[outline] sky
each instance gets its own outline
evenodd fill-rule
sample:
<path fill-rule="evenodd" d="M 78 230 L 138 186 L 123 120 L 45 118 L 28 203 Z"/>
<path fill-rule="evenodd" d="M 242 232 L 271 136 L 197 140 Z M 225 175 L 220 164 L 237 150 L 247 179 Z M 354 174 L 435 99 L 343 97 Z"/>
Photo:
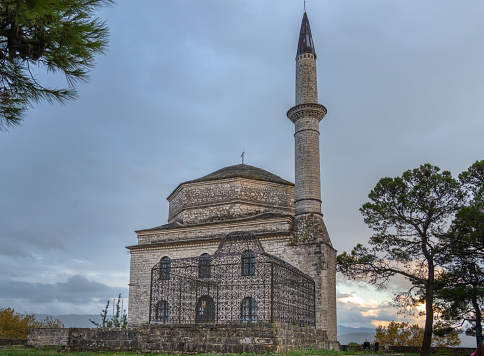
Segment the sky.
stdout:
<path fill-rule="evenodd" d="M 11 307 L 20 312 L 51 314 L 98 314 L 109 297 L 127 296 L 130 256 L 124 246 L 137 244 L 135 231 L 167 223 L 168 205 L 166 198 L 180 183 L 241 162 L 240 154 L 245 151 L 245 162 L 294 182 L 294 150 L 293 125 L 285 115 L 295 102 L 295 56 L 303 9 L 303 0 L 118 0 L 116 5 L 98 12 L 110 29 L 110 45 L 105 55 L 98 56 L 89 83 L 79 87 L 79 99 L 63 105 L 35 104 L 22 125 L 0 134 L 0 307 Z M 306 6 L 317 55 L 319 102 L 329 110 L 320 125 L 322 198 L 324 218 L 334 246 L 341 253 L 360 243 L 365 244 L 372 233 L 364 223 L 359 209 L 380 177 L 397 177 L 407 170 L 429 162 L 457 175 L 477 160 L 484 159 L 484 45 L 484 3 L 480 0 L 337 0 L 308 0 Z M 402 319 L 388 303 L 394 292 L 405 290 L 407 282 L 396 278 L 382 291 L 338 277 L 338 324 L 353 327 L 370 327 Z M 47 83 L 59 83 L 63 78 L 40 76 Z"/>

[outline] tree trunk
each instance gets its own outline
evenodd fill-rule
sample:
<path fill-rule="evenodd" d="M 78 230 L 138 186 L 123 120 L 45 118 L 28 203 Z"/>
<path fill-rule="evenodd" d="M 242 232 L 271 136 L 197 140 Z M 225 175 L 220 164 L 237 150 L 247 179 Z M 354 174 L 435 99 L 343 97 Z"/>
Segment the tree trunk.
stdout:
<path fill-rule="evenodd" d="M 433 260 L 431 265 L 429 261 L 428 281 L 426 287 L 426 296 L 425 301 L 426 317 L 424 333 L 421 350 L 420 352 L 420 356 L 430 356 L 431 352 L 431 348 L 433 327 L 433 300 L 434 278 L 434 271 Z"/>
<path fill-rule="evenodd" d="M 482 333 L 482 316 L 479 303 L 477 302 L 477 298 L 475 295 L 472 299 L 472 304 L 475 309 L 476 323 L 476 343 L 478 347 L 480 342 L 481 341 L 483 336 Z"/>

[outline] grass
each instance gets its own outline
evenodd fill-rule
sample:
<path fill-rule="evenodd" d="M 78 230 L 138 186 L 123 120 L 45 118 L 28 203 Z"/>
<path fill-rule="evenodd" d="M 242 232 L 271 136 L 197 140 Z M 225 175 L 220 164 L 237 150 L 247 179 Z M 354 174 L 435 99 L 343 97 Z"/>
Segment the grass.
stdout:
<path fill-rule="evenodd" d="M 295 350 L 289 351 L 279 354 L 254 354 L 250 353 L 234 354 L 201 353 L 195 355 L 197 356 L 276 356 L 298 356 L 315 355 L 328 356 L 351 355 L 369 355 L 368 352 L 357 352 L 350 350 L 346 352 L 321 349 L 317 350 L 311 349 L 306 349 L 302 350 Z M 16 346 L 0 349 L 0 356 L 43 356 L 58 355 L 59 353 L 58 348 L 51 348 L 35 349 Z M 145 356 L 149 355 L 164 356 L 169 356 L 180 355 L 182 354 L 172 353 L 168 354 L 158 353 L 147 354 L 134 352 L 100 352 L 78 351 L 74 351 L 70 352 L 66 352 L 71 356 L 138 356 L 136 355 Z M 418 354 L 406 354 L 403 356 L 418 356 Z M 378 354 L 384 355 L 382 352 Z"/>
<path fill-rule="evenodd" d="M 58 355 L 59 353 L 56 348 L 52 348 L 34 349 L 30 348 L 13 346 L 8 348 L 0 349 L 0 356 L 41 356 Z M 289 351 L 279 354 L 265 354 L 265 356 L 277 355 L 278 356 L 295 356 L 318 355 L 327 356 L 350 355 L 363 355 L 366 353 L 360 352 L 348 351 L 344 352 L 321 349 L 321 350 L 308 349 L 306 350 L 295 350 Z M 148 354 L 144 354 L 135 352 L 100 352 L 78 351 L 71 351 L 73 352 L 68 352 L 69 356 L 132 356 L 141 355 L 145 356 Z M 247 353 L 236 354 L 199 353 L 195 356 L 256 356 L 256 354 Z M 171 356 L 178 355 L 175 353 L 166 354 L 160 353 L 154 353 L 151 355 L 164 356 Z M 261 356 L 259 353 L 257 356 Z"/>

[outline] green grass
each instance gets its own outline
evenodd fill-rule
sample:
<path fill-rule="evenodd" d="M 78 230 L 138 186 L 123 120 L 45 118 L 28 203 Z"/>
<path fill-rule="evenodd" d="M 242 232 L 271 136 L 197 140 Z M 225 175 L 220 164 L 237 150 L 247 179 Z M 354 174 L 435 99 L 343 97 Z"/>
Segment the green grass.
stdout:
<path fill-rule="evenodd" d="M 35 349 L 22 347 L 10 347 L 8 348 L 0 349 L 0 356 L 41 356 L 58 355 L 59 351 L 55 348 Z M 279 354 L 264 354 L 267 356 L 275 355 L 280 356 L 294 356 L 317 355 L 327 356 L 348 355 L 363 355 L 366 353 L 350 351 L 341 352 L 322 349 L 320 350 L 309 349 L 305 350 L 295 350 L 289 351 Z M 148 355 L 135 352 L 99 352 L 77 351 L 67 352 L 70 356 L 133 356 L 140 355 L 145 356 Z M 196 356 L 256 356 L 256 354 L 246 353 L 236 354 L 201 353 Z M 159 353 L 153 353 L 150 355 L 165 356 L 173 356 L 178 354 L 176 353 L 167 354 Z M 259 353 L 257 356 L 262 356 Z"/>
<path fill-rule="evenodd" d="M 58 349 L 56 348 L 33 349 L 24 347 L 13 346 L 6 348 L 0 349 L 0 356 L 42 356 L 59 355 Z M 267 356 L 277 355 L 278 356 L 298 356 L 315 355 L 328 356 L 351 355 L 369 355 L 368 352 L 356 352 L 351 350 L 343 352 L 321 349 L 317 350 L 311 349 L 307 349 L 303 350 L 295 350 L 289 351 L 279 354 L 264 354 Z M 99 352 L 77 351 L 65 352 L 71 356 L 138 356 L 136 355 L 145 356 L 149 355 L 164 356 L 168 356 L 181 355 L 178 353 L 169 353 L 171 354 L 156 353 L 146 354 L 134 352 Z M 265 355 L 247 353 L 236 354 L 200 353 L 195 356 L 264 356 Z M 418 354 L 406 354 L 403 356 L 418 356 Z M 379 354 L 383 355 L 385 354 L 380 352 Z"/>

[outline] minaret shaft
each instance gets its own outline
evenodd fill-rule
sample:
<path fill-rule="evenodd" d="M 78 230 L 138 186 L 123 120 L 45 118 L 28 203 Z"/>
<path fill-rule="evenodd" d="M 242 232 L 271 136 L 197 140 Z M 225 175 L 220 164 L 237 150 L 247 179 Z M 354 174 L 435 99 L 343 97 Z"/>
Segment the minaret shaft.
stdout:
<path fill-rule="evenodd" d="M 295 106 L 288 111 L 288 117 L 295 125 L 295 211 L 296 217 L 303 214 L 317 214 L 322 215 L 321 206 L 320 156 L 319 143 L 319 123 L 326 113 L 326 109 L 318 103 L 317 83 L 316 54 L 307 16 L 304 12 L 299 38 L 296 60 L 296 95 Z"/>
<path fill-rule="evenodd" d="M 295 122 L 295 149 L 296 153 L 295 172 L 295 211 L 296 215 L 303 213 L 316 213 L 321 214 L 321 193 L 320 170 L 319 139 L 319 133 L 318 128 L 319 124 L 319 120 L 312 118 L 301 118 Z"/>
<path fill-rule="evenodd" d="M 317 85 L 316 66 L 316 59 L 314 54 L 300 54 L 296 59 L 296 105 L 307 103 L 318 103 Z"/>
<path fill-rule="evenodd" d="M 316 55 L 313 53 L 301 53 L 296 58 L 296 105 L 288 111 L 288 116 L 295 125 L 295 211 L 296 215 L 312 213 L 313 214 L 322 214 L 321 209 L 320 153 L 319 144 L 319 123 L 327 112 L 323 105 L 318 104 L 317 89 Z"/>

